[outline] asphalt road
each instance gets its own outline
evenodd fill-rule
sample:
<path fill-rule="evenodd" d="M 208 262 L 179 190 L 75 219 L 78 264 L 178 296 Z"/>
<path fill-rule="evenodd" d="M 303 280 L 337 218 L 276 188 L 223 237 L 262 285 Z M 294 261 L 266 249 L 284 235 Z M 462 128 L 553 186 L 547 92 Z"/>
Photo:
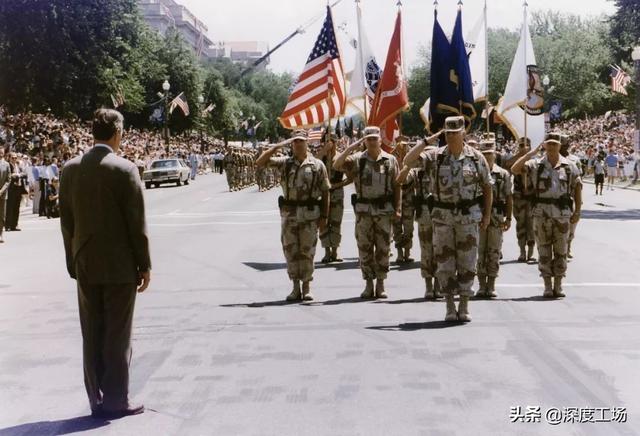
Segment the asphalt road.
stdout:
<path fill-rule="evenodd" d="M 146 191 L 153 264 L 152 287 L 137 300 L 130 394 L 149 408 L 144 415 L 110 422 L 87 419 L 88 406 L 82 380 L 81 342 L 75 285 L 66 275 L 59 222 L 31 216 L 21 217 L 22 232 L 6 234 L 6 243 L 0 247 L 0 436 L 84 433 L 118 435 L 631 435 L 640 433 L 640 250 L 640 194 L 633 191 L 605 191 L 605 197 L 592 196 L 593 185 L 586 185 L 585 204 L 562 301 L 541 300 L 542 288 L 536 265 L 518 264 L 514 230 L 506 236 L 497 301 L 471 301 L 472 323 L 464 325 L 443 324 L 445 303 L 422 301 L 423 285 L 417 264 L 389 273 L 387 301 L 363 302 L 358 298 L 363 286 L 357 263 L 352 211 L 346 210 L 341 264 L 317 268 L 313 288 L 317 301 L 306 305 L 282 303 L 290 289 L 279 241 L 279 218 L 275 203 L 278 190 L 259 194 L 255 188 L 228 194 L 222 176 L 206 175 L 185 188 L 170 187 Z M 627 422 L 551 423 L 550 410 L 576 407 L 584 420 L 611 421 L 613 408 L 625 407 Z M 513 422 L 519 406 L 523 416 L 537 422 Z"/>

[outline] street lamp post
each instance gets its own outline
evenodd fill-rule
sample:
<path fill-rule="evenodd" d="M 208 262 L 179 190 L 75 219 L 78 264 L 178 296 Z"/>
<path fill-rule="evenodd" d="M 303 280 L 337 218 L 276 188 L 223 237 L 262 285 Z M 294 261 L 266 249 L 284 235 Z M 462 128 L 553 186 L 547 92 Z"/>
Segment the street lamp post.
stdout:
<path fill-rule="evenodd" d="M 635 122 L 634 147 L 636 152 L 640 152 L 640 46 L 636 46 L 632 53 L 632 60 L 634 61 L 635 77 L 635 114 L 636 118 Z"/>
<path fill-rule="evenodd" d="M 198 110 L 200 118 L 200 122 L 199 120 L 198 125 L 200 144 L 200 149 L 202 153 L 204 153 L 205 149 L 203 141 L 203 125 L 204 121 L 203 116 L 204 116 L 203 111 L 203 104 L 205 99 L 204 99 L 203 95 L 200 94 L 197 99 L 198 103 Z"/>
<path fill-rule="evenodd" d="M 163 125 L 165 141 L 167 155 L 169 152 L 169 144 L 170 140 L 168 123 L 169 119 L 169 98 L 170 84 L 168 80 L 165 80 L 162 85 L 162 87 L 164 94 L 164 127 Z"/>
<path fill-rule="evenodd" d="M 548 92 L 550 81 L 549 76 L 545 74 L 542 79 L 542 83 L 544 88 L 543 107 L 545 122 L 547 128 L 551 126 L 551 122 L 549 110 Z"/>

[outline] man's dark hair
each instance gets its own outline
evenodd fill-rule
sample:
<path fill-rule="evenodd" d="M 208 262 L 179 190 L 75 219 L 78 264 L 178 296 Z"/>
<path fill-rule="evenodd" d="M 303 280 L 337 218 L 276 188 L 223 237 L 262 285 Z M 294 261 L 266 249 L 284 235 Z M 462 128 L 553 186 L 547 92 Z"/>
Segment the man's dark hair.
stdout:
<path fill-rule="evenodd" d="M 106 141 L 112 138 L 118 130 L 123 131 L 123 126 L 124 118 L 120 112 L 112 109 L 101 108 L 95 111 L 92 124 L 92 132 L 95 140 L 99 140 Z"/>

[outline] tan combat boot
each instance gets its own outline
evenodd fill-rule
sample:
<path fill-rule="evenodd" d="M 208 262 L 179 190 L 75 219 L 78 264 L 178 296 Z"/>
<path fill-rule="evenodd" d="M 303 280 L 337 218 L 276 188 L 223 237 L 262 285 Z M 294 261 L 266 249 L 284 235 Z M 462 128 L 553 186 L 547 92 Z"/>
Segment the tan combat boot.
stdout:
<path fill-rule="evenodd" d="M 486 298 L 488 297 L 487 290 L 487 277 L 484 275 L 477 275 L 479 286 L 478 290 L 475 295 L 478 298 Z"/>
<path fill-rule="evenodd" d="M 385 299 L 389 298 L 388 297 L 384 286 L 384 280 L 382 279 L 378 279 L 376 283 L 376 287 L 375 292 L 376 294 L 376 298 Z"/>
<path fill-rule="evenodd" d="M 458 313 L 457 313 L 453 294 L 447 294 L 445 298 L 446 298 L 446 312 L 445 321 L 448 322 L 457 322 L 458 320 Z"/>
<path fill-rule="evenodd" d="M 568 259 L 572 259 L 573 257 L 571 247 L 571 242 L 569 242 L 568 245 L 567 253 L 567 257 Z"/>
<path fill-rule="evenodd" d="M 526 258 L 525 245 L 521 245 L 519 246 L 520 250 L 520 254 L 517 260 L 519 261 L 517 262 L 525 262 L 526 260 Z"/>
<path fill-rule="evenodd" d="M 407 262 L 412 262 L 415 260 L 410 257 L 410 248 L 405 248 L 404 251 L 404 261 Z"/>
<path fill-rule="evenodd" d="M 325 256 L 321 259 L 321 263 L 326 264 L 331 262 L 331 249 L 327 247 L 326 249 L 325 247 Z"/>
<path fill-rule="evenodd" d="M 374 289 L 373 280 L 371 279 L 367 279 L 366 281 L 366 285 L 364 290 L 361 294 L 361 298 L 364 299 L 370 299 L 374 297 Z"/>
<path fill-rule="evenodd" d="M 565 295 L 562 289 L 562 277 L 555 277 L 554 280 L 553 296 L 556 298 L 563 298 L 566 296 Z"/>
<path fill-rule="evenodd" d="M 337 247 L 333 247 L 331 253 L 331 261 L 334 262 L 342 262 L 343 260 L 338 255 L 338 249 Z"/>
<path fill-rule="evenodd" d="M 396 263 L 398 263 L 399 264 L 404 262 L 405 261 L 404 259 L 403 250 L 402 248 L 398 248 L 397 251 L 397 256 Z"/>
<path fill-rule="evenodd" d="M 489 298 L 493 298 L 497 297 L 497 295 L 495 291 L 495 283 L 496 277 L 487 277 L 486 288 L 486 294 Z"/>
<path fill-rule="evenodd" d="M 543 277 L 544 283 L 544 290 L 543 297 L 546 298 L 554 298 L 552 279 L 551 277 Z"/>
<path fill-rule="evenodd" d="M 440 299 L 444 297 L 443 296 L 440 292 L 441 289 L 440 284 L 438 279 L 434 277 L 433 279 L 434 283 L 434 294 L 436 299 Z"/>
<path fill-rule="evenodd" d="M 535 245 L 534 244 L 530 244 L 528 245 L 527 258 L 527 262 L 535 262 L 536 259 L 532 256 L 534 256 L 534 249 Z"/>
<path fill-rule="evenodd" d="M 432 300 L 436 299 L 435 298 L 434 288 L 433 285 L 433 279 L 431 278 L 425 278 L 425 287 L 426 285 L 425 299 Z"/>
<path fill-rule="evenodd" d="M 293 289 L 291 293 L 286 297 L 286 301 L 297 301 L 301 300 L 302 296 L 300 286 L 300 281 L 298 280 L 294 280 L 293 283 Z"/>
<path fill-rule="evenodd" d="M 468 308 L 469 296 L 463 295 L 461 295 L 458 307 L 458 319 L 461 321 L 465 322 L 469 322 L 471 321 L 471 317 L 469 313 Z"/>
<path fill-rule="evenodd" d="M 311 282 L 307 281 L 302 283 L 302 297 L 303 301 L 311 301 L 315 300 L 310 290 L 310 283 Z"/>

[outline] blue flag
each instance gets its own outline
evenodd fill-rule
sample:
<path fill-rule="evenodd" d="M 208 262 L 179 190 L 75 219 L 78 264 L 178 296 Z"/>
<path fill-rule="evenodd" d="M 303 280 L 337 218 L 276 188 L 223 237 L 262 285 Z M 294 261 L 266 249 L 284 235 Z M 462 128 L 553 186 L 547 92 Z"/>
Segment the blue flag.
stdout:
<path fill-rule="evenodd" d="M 429 109 L 428 120 L 427 119 L 428 130 L 432 133 L 439 131 L 444 125 L 444 121 L 447 116 L 457 115 L 459 111 L 458 93 L 454 84 L 450 81 L 451 59 L 451 46 L 437 19 L 437 10 L 434 13 L 434 22 L 432 42 L 431 63 L 431 75 Z"/>
<path fill-rule="evenodd" d="M 465 46 L 462 27 L 462 12 L 459 8 L 457 15 L 451 43 L 451 63 L 450 80 L 456 88 L 459 114 L 464 116 L 468 126 L 476 116 L 476 112 L 474 106 L 474 101 L 472 80 L 467 52 Z"/>

